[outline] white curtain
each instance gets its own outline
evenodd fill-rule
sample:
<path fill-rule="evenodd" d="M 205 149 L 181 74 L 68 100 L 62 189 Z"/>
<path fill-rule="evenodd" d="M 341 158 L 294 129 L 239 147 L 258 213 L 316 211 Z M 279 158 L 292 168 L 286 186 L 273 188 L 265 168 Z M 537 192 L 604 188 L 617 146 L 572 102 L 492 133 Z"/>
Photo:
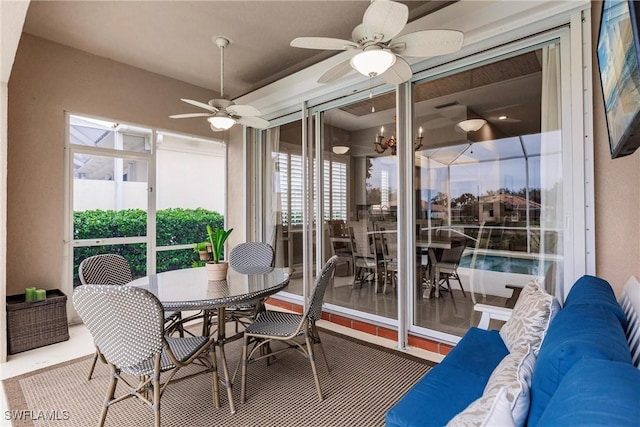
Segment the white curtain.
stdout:
<path fill-rule="evenodd" d="M 279 165 L 280 127 L 275 127 L 267 130 L 266 133 L 264 176 L 264 188 L 265 192 L 264 197 L 264 227 L 265 241 L 272 245 L 276 254 L 276 261 L 275 265 L 280 267 L 285 265 L 284 253 L 282 243 L 281 186 L 281 179 L 287 179 L 280 176 Z"/>
<path fill-rule="evenodd" d="M 553 44 L 542 48 L 542 83 L 541 106 L 541 144 L 540 171 L 541 195 L 540 228 L 540 260 L 539 271 L 544 272 L 545 253 L 562 254 L 562 216 L 563 197 L 562 190 L 562 152 L 561 129 L 561 87 L 560 48 L 559 44 Z M 561 276 L 562 269 L 560 265 L 551 266 L 548 276 L 545 280 L 545 286 L 548 292 L 554 294 L 563 288 L 555 284 Z M 548 239 L 555 234 L 556 239 Z"/>

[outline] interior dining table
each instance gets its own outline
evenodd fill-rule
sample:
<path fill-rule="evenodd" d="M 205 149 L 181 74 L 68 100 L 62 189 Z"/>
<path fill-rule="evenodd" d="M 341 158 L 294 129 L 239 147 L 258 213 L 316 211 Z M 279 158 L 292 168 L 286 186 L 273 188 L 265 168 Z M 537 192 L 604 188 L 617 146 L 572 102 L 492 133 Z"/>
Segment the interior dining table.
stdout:
<path fill-rule="evenodd" d="M 243 274 L 229 268 L 226 280 L 216 281 L 208 280 L 206 267 L 168 271 L 139 278 L 127 284 L 130 286 L 137 286 L 148 290 L 158 298 L 166 312 L 204 311 L 202 333 L 209 334 L 211 330 L 210 320 L 215 312 L 218 323 L 216 330 L 216 346 L 219 350 L 224 378 L 223 384 L 227 390 L 231 413 L 236 413 L 232 393 L 232 381 L 229 374 L 224 347 L 225 343 L 241 337 L 242 333 L 236 334 L 232 337 L 227 337 L 225 317 L 227 308 L 250 303 L 260 303 L 270 296 L 284 289 L 290 283 L 289 269 L 268 267 L 256 267 Z M 218 395 L 215 402 L 217 408 L 221 407 Z"/>

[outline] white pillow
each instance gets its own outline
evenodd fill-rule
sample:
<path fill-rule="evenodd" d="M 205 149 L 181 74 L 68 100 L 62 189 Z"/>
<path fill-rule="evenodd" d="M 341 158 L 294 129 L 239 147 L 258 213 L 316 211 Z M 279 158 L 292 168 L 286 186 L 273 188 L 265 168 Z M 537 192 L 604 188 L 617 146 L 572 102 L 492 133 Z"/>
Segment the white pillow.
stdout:
<path fill-rule="evenodd" d="M 524 425 L 527 418 L 530 404 L 530 389 L 531 381 L 536 361 L 536 357 L 533 352 L 532 348 L 528 345 L 525 349 L 520 349 L 506 356 L 493 371 L 485 387 L 483 395 L 495 395 L 503 388 L 507 388 L 507 396 L 510 406 L 513 418 L 516 425 Z"/>
<path fill-rule="evenodd" d="M 542 286 L 537 280 L 533 280 L 524 287 L 513 309 L 512 315 L 499 331 L 500 335 L 508 350 L 512 352 L 519 348 L 524 348 L 529 344 L 532 348 L 536 357 L 549 325 L 551 321 L 560 309 L 560 305 L 556 298 L 546 292 Z"/>
<path fill-rule="evenodd" d="M 471 403 L 465 410 L 448 422 L 447 427 L 468 427 L 472 426 L 483 427 L 517 427 L 512 416 L 510 404 L 507 397 L 507 388 L 503 386 L 495 396 L 485 395 Z"/>
<path fill-rule="evenodd" d="M 498 392 L 490 409 L 484 421 L 481 425 L 483 427 L 493 427 L 497 426 L 506 427 L 517 427 L 513 417 L 506 387 L 502 387 Z"/>
<path fill-rule="evenodd" d="M 482 396 L 473 402 L 463 411 L 454 417 L 447 425 L 451 427 L 458 426 L 495 426 L 508 425 L 523 426 L 526 420 L 530 404 L 530 389 L 531 379 L 536 359 L 530 346 L 520 349 L 506 356 L 494 370 L 488 381 Z M 508 418 L 504 415 L 505 400 L 510 414 Z"/>

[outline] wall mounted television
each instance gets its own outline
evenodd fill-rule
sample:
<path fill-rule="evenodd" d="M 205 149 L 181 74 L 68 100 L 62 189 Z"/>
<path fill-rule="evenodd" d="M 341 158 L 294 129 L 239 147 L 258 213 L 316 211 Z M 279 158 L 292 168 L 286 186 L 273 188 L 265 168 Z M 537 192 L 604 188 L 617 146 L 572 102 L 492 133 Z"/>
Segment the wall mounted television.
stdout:
<path fill-rule="evenodd" d="M 597 48 L 598 65 L 603 93 L 611 157 L 616 158 L 632 154 L 640 145 L 640 44 L 638 18 L 640 14 L 640 3 L 632 0 L 604 0 L 599 32 Z"/>

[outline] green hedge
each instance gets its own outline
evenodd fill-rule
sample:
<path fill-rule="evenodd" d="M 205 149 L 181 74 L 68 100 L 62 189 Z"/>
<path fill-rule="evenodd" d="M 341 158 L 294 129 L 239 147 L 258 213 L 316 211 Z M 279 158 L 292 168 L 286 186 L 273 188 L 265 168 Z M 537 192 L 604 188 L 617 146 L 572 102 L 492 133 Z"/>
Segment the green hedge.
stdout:
<path fill-rule="evenodd" d="M 158 211 L 156 221 L 157 246 L 169 246 L 195 243 L 207 240 L 206 224 L 210 224 L 214 228 L 224 228 L 224 217 L 217 212 L 200 208 L 192 209 L 172 208 Z M 122 211 L 104 210 L 93 210 L 74 213 L 74 239 L 94 239 L 116 237 L 133 237 L 146 235 L 147 213 L 139 209 L 127 209 Z M 81 261 L 90 256 L 105 253 L 117 253 L 126 258 L 130 263 L 135 277 L 146 276 L 146 244 L 129 244 L 92 247 L 79 247 L 74 249 L 74 284 L 79 285 L 78 268 Z M 191 249 L 185 250 L 167 251 L 157 252 L 157 271 L 160 272 L 191 267 L 198 258 L 198 254 Z"/>

